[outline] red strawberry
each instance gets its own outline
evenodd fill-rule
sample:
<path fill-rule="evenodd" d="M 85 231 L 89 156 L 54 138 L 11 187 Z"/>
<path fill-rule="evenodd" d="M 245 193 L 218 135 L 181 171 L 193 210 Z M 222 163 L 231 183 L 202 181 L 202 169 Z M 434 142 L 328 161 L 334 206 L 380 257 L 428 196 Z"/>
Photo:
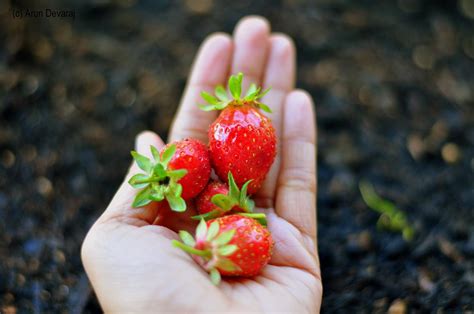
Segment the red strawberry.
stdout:
<path fill-rule="evenodd" d="M 196 209 L 200 215 L 192 217 L 192 218 L 200 220 L 202 218 L 206 220 L 219 217 L 230 211 L 235 212 L 242 212 L 251 213 L 254 208 L 254 202 L 247 195 L 247 188 L 251 181 L 247 181 L 240 191 L 230 171 L 228 174 L 228 185 L 215 181 L 211 181 L 203 191 L 196 197 Z"/>
<path fill-rule="evenodd" d="M 205 145 L 196 140 L 191 139 L 187 139 L 166 145 L 162 150 L 160 154 L 155 147 L 150 146 L 151 151 L 154 161 L 132 150 L 132 155 L 138 165 L 145 173 L 136 174 L 129 180 L 129 184 L 136 188 L 143 188 L 136 196 L 132 205 L 134 207 L 141 207 L 146 205 L 153 201 L 161 201 L 166 199 L 172 210 L 181 212 L 186 210 L 186 205 L 185 201 L 199 194 L 206 185 L 210 177 L 211 168 L 208 151 Z"/>
<path fill-rule="evenodd" d="M 222 110 L 219 116 L 210 127 L 208 132 L 211 161 L 214 169 L 221 180 L 224 180 L 230 171 L 234 175 L 236 183 L 240 188 L 247 180 L 252 180 L 248 188 L 248 193 L 253 194 L 259 189 L 276 156 L 276 139 L 275 130 L 268 118 L 259 111 L 259 108 L 267 112 L 272 112 L 267 106 L 257 100 L 268 92 L 268 90 L 262 91 L 252 83 L 245 97 L 241 98 L 242 72 L 235 76 L 231 76 L 228 83 L 230 93 L 232 98 L 228 98 L 227 93 L 222 86 L 218 86 L 215 91 L 216 97 L 204 92 L 200 94 L 209 104 L 200 106 L 204 111 L 217 110 Z"/>
<path fill-rule="evenodd" d="M 198 213 L 202 215 L 213 212 L 218 216 L 224 215 L 224 210 L 214 204 L 211 200 L 213 196 L 220 194 L 227 195 L 229 190 L 226 184 L 220 182 L 214 181 L 210 181 L 206 187 L 196 198 L 195 202 Z"/>
<path fill-rule="evenodd" d="M 183 187 L 182 196 L 183 199 L 188 200 L 199 194 L 206 186 L 210 178 L 211 168 L 208 148 L 201 142 L 195 139 L 186 139 L 166 145 L 163 149 L 161 155 L 171 145 L 176 145 L 176 152 L 169 162 L 168 167 L 170 170 L 185 169 L 188 171 L 184 177 L 178 181 Z"/>
<path fill-rule="evenodd" d="M 263 226 L 254 219 L 237 214 L 222 217 L 206 222 L 203 219 L 196 229 L 195 239 L 187 231 L 180 231 L 179 234 L 184 244 L 173 239 L 173 245 L 182 249 L 191 254 L 196 261 L 205 269 L 210 273 L 212 282 L 218 285 L 221 276 L 236 276 L 251 277 L 259 274 L 262 269 L 269 261 L 272 255 L 273 241 L 270 233 L 267 228 Z"/>

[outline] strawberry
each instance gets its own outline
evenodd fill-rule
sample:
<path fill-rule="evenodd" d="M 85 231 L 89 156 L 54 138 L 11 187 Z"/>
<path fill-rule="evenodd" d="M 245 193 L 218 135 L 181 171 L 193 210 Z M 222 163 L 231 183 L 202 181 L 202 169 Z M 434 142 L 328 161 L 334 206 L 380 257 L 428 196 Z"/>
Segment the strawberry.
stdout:
<path fill-rule="evenodd" d="M 200 93 L 208 104 L 199 106 L 203 111 L 222 110 L 219 116 L 210 127 L 208 132 L 211 161 L 213 167 L 220 179 L 224 181 L 228 173 L 232 172 L 239 187 L 249 180 L 253 180 L 248 187 L 248 193 L 252 194 L 258 191 L 276 156 L 276 139 L 275 130 L 269 118 L 262 114 L 259 109 L 267 112 L 271 112 L 270 108 L 257 100 L 267 93 L 268 89 L 262 92 L 255 84 L 251 85 L 245 96 L 241 99 L 241 87 L 243 75 L 241 73 L 230 77 L 228 85 L 231 98 L 222 86 L 216 87 L 214 96 L 204 92 Z"/>
<path fill-rule="evenodd" d="M 196 208 L 199 214 L 203 215 L 213 213 L 217 216 L 222 216 L 225 211 L 218 206 L 214 204 L 211 200 L 215 195 L 226 195 L 230 192 L 226 184 L 216 181 L 210 181 L 203 191 L 196 197 L 195 202 Z"/>
<path fill-rule="evenodd" d="M 182 196 L 183 199 L 188 200 L 198 195 L 206 186 L 210 178 L 211 170 L 209 151 L 206 145 L 195 139 L 183 139 L 185 140 L 177 141 L 164 147 L 162 153 L 163 154 L 166 149 L 172 145 L 176 145 L 176 152 L 169 162 L 168 166 L 170 170 L 185 169 L 188 171 L 187 175 L 182 178 L 179 182 L 183 187 Z"/>
<path fill-rule="evenodd" d="M 242 212 L 251 213 L 254 208 L 254 202 L 247 195 L 247 188 L 251 181 L 252 180 L 247 181 L 242 187 L 240 191 L 233 177 L 231 171 L 228 174 L 228 185 L 215 181 L 211 181 L 201 193 L 196 197 L 196 209 L 200 215 L 192 217 L 194 219 L 199 219 L 203 218 L 206 220 L 222 216 L 230 211 L 235 212 Z"/>
<path fill-rule="evenodd" d="M 129 183 L 132 187 L 143 189 L 136 196 L 132 205 L 134 207 L 143 207 L 153 201 L 161 201 L 166 199 L 171 209 L 175 211 L 181 212 L 186 210 L 186 201 L 199 194 L 209 180 L 211 169 L 208 151 L 205 145 L 198 141 L 193 139 L 186 139 L 166 145 L 160 152 L 153 146 L 149 146 L 153 157 L 153 161 L 148 158 L 133 151 L 131 153 L 138 166 L 145 172 L 137 174 L 130 178 Z"/>
<path fill-rule="evenodd" d="M 202 219 L 196 230 L 195 240 L 192 235 L 185 231 L 180 231 L 179 234 L 183 242 L 172 240 L 173 245 L 191 254 L 196 261 L 207 271 L 210 273 L 211 280 L 214 284 L 218 284 L 221 280 L 221 276 L 233 276 L 252 277 L 258 275 L 262 269 L 269 261 L 272 255 L 273 241 L 270 233 L 267 228 L 263 226 L 253 219 L 239 214 L 220 217 L 206 222 Z"/>

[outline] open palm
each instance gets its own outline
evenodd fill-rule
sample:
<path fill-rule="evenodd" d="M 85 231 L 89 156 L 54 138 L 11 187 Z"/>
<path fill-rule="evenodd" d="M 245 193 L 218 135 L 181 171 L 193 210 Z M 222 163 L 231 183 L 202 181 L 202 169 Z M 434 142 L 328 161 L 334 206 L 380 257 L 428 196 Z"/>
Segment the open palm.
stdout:
<path fill-rule="evenodd" d="M 212 91 L 216 85 L 224 84 L 231 73 L 244 72 L 244 89 L 252 83 L 273 89 L 261 100 L 272 108 L 273 113 L 269 115 L 276 129 L 279 145 L 276 160 L 255 200 L 258 207 L 267 214 L 268 226 L 275 242 L 274 255 L 259 277 L 248 279 L 226 279 L 217 287 L 211 284 L 207 274 L 187 254 L 171 246 L 171 239 L 178 239 L 177 231 L 183 229 L 192 231 L 196 224 L 188 217 L 194 213 L 192 208 L 181 214 L 162 209 L 156 203 L 140 209 L 130 208 L 136 191 L 127 184 L 127 179 L 140 170 L 134 165 L 107 209 L 90 230 L 83 244 L 82 255 L 84 265 L 103 309 L 107 312 L 256 312 L 319 312 L 322 294 L 316 239 L 316 135 L 312 102 L 309 94 L 294 89 L 295 71 L 295 49 L 291 39 L 282 34 L 270 34 L 269 24 L 260 17 L 247 17 L 239 22 L 232 39 L 226 34 L 213 34 L 203 44 L 198 54 L 178 112 L 170 133 L 169 141 L 185 138 L 196 138 L 207 142 L 207 129 L 218 113 L 200 111 L 197 106 L 201 90 Z M 149 146 L 162 147 L 165 143 L 153 132 L 143 132 L 137 137 L 136 151 L 149 157 Z"/>

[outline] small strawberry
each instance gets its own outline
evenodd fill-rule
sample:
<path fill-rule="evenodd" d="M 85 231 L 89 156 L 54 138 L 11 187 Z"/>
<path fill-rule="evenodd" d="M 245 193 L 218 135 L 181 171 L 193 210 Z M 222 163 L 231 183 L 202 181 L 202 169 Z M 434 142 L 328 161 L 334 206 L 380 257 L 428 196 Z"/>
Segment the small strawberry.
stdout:
<path fill-rule="evenodd" d="M 142 207 L 153 201 L 163 201 L 165 198 L 172 210 L 180 212 L 187 210 L 185 201 L 197 195 L 204 188 L 210 177 L 211 170 L 208 151 L 205 145 L 196 140 L 187 140 L 177 141 L 167 145 L 159 152 L 154 146 L 150 146 L 151 153 L 153 157 L 153 161 L 148 158 L 133 151 L 131 153 L 138 166 L 145 172 L 134 175 L 128 182 L 133 187 L 142 189 L 136 196 L 132 205 L 134 207 Z"/>
<path fill-rule="evenodd" d="M 163 153 L 171 145 L 176 145 L 176 152 L 169 162 L 168 166 L 170 170 L 185 169 L 189 172 L 179 182 L 183 187 L 182 198 L 188 200 L 198 195 L 206 186 L 210 178 L 211 170 L 209 151 L 206 145 L 195 139 L 185 139 L 166 145 L 162 151 Z"/>
<path fill-rule="evenodd" d="M 191 254 L 196 261 L 210 274 L 212 282 L 217 285 L 220 281 L 222 276 L 235 276 L 250 277 L 258 275 L 262 269 L 269 261 L 272 255 L 273 241 L 270 233 L 267 228 L 261 225 L 256 220 L 237 214 L 222 217 L 206 222 L 202 219 L 196 230 L 195 240 L 192 235 L 185 231 L 180 231 L 179 234 L 183 243 L 176 240 L 172 241 L 173 245 Z"/>
<path fill-rule="evenodd" d="M 210 127 L 208 133 L 211 160 L 213 167 L 220 179 L 224 181 L 228 172 L 232 172 L 239 187 L 249 180 L 253 180 L 248 187 L 248 193 L 253 194 L 259 189 L 276 156 L 276 139 L 275 130 L 269 118 L 262 114 L 259 109 L 267 112 L 271 112 L 270 108 L 257 100 L 267 93 L 268 89 L 262 92 L 255 84 L 251 85 L 245 96 L 241 99 L 241 87 L 243 75 L 241 73 L 230 77 L 228 85 L 231 98 L 222 86 L 216 87 L 214 96 L 202 91 L 201 95 L 208 104 L 199 106 L 203 111 L 222 110 L 219 116 Z"/>
<path fill-rule="evenodd" d="M 196 197 L 195 202 L 196 208 L 199 214 L 204 217 L 207 213 L 207 216 L 214 216 L 216 217 L 221 216 L 226 212 L 212 202 L 212 198 L 216 195 L 226 195 L 230 192 L 226 184 L 216 181 L 210 181 L 201 193 Z"/>
<path fill-rule="evenodd" d="M 200 220 L 202 218 L 206 220 L 219 217 L 230 211 L 235 212 L 242 212 L 251 213 L 254 208 L 254 203 L 247 194 L 247 188 L 251 181 L 252 180 L 247 181 L 242 187 L 240 191 L 233 177 L 231 171 L 228 174 L 228 185 L 215 181 L 211 181 L 201 193 L 196 197 L 196 209 L 200 215 L 191 218 Z"/>

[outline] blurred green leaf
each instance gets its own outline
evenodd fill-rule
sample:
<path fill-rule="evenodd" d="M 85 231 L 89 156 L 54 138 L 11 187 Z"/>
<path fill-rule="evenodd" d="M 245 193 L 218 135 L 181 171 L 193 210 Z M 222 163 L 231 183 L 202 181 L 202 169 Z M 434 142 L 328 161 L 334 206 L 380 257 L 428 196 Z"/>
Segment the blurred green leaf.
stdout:
<path fill-rule="evenodd" d="M 161 158 L 159 152 L 155 146 L 151 145 L 150 146 L 150 150 L 154 159 L 155 159 L 155 161 L 159 162 Z"/>
<path fill-rule="evenodd" d="M 214 96 L 204 91 L 201 92 L 201 97 L 209 104 L 215 105 L 219 103 L 219 100 Z"/>
<path fill-rule="evenodd" d="M 237 75 L 232 75 L 229 79 L 229 83 L 228 83 L 230 91 L 235 100 L 236 99 L 240 99 L 241 93 L 241 87 L 243 75 L 242 73 L 238 73 Z"/>
<path fill-rule="evenodd" d="M 150 173 L 153 166 L 152 162 L 146 157 L 140 154 L 135 151 L 131 151 L 131 154 L 134 159 L 139 167 L 141 169 L 147 173 Z"/>
<path fill-rule="evenodd" d="M 163 151 L 161 159 L 161 162 L 164 168 L 167 168 L 168 163 L 169 163 L 176 151 L 176 146 L 177 145 L 173 144 L 168 147 L 167 147 L 165 151 Z"/>
<path fill-rule="evenodd" d="M 152 191 L 150 186 L 149 186 L 137 193 L 132 205 L 135 209 L 136 208 L 142 207 L 148 204 L 152 201 L 150 197 L 150 195 Z"/>
<path fill-rule="evenodd" d="M 404 212 L 397 208 L 395 204 L 390 201 L 384 199 L 379 196 L 371 184 L 365 181 L 361 181 L 359 184 L 360 193 L 364 201 L 369 208 L 379 213 L 380 216 L 377 222 L 377 227 L 380 229 L 402 233 L 403 238 L 407 241 L 411 241 L 414 236 L 414 230 L 408 221 Z"/>
<path fill-rule="evenodd" d="M 227 93 L 227 92 L 222 85 L 220 85 L 215 88 L 215 93 L 219 100 L 226 102 L 229 100 Z"/>
<path fill-rule="evenodd" d="M 183 198 L 179 197 L 177 197 L 172 193 L 170 193 L 165 196 L 171 209 L 174 211 L 179 212 L 184 212 L 186 209 L 186 204 Z"/>
<path fill-rule="evenodd" d="M 148 185 L 150 183 L 148 182 L 143 182 L 146 181 L 149 179 L 148 175 L 141 173 L 140 174 L 136 174 L 129 179 L 128 183 L 134 188 L 142 188 Z"/>
<path fill-rule="evenodd" d="M 195 241 L 193 237 L 189 232 L 182 230 L 178 232 L 180 237 L 183 242 L 184 243 L 189 246 L 194 247 L 195 243 Z"/>

